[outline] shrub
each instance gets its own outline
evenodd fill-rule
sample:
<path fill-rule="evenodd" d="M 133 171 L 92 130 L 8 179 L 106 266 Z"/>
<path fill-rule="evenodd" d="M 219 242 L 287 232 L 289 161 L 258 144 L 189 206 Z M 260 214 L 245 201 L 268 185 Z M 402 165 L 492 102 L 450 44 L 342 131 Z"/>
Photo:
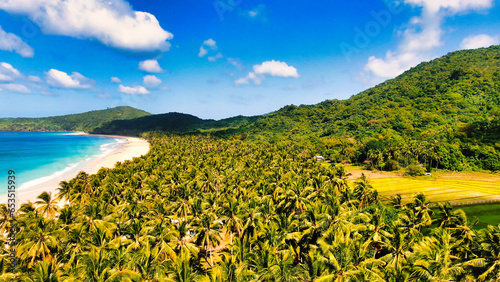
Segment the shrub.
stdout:
<path fill-rule="evenodd" d="M 420 176 L 425 175 L 425 169 L 422 167 L 421 166 L 412 164 L 413 165 L 409 165 L 405 170 L 405 174 L 403 175 L 410 176 Z"/>
<path fill-rule="evenodd" d="M 398 161 L 392 159 L 390 160 L 389 160 L 385 163 L 384 170 L 388 171 L 392 171 L 399 170 L 399 165 Z"/>

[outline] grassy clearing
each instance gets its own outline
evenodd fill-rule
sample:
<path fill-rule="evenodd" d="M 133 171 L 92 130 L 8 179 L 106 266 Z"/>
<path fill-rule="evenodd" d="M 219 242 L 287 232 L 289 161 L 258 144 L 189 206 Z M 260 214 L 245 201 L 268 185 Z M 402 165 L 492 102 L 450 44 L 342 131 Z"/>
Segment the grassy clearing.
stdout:
<path fill-rule="evenodd" d="M 404 202 L 409 202 L 415 193 L 424 193 L 431 202 L 442 202 L 447 201 L 455 205 L 470 205 L 500 200 L 500 175 L 496 174 L 478 172 L 470 173 L 438 173 L 431 176 L 417 177 L 404 177 L 396 173 L 382 172 L 363 171 L 356 167 L 347 167 L 347 171 L 355 177 L 363 173 L 370 179 L 370 182 L 383 198 L 387 199 L 399 193 L 402 197 Z"/>
<path fill-rule="evenodd" d="M 364 171 L 358 167 L 346 167 L 348 172 L 352 173 L 354 178 L 364 173 L 370 180 L 370 182 L 379 193 L 383 201 L 387 201 L 390 197 L 400 194 L 405 202 L 409 202 L 416 193 L 424 193 L 431 202 L 445 202 L 447 201 L 465 211 L 469 218 L 476 218 L 480 221 L 476 228 L 485 228 L 487 224 L 496 225 L 500 224 L 500 203 L 488 203 L 491 202 L 500 201 L 500 175 L 480 172 L 466 173 L 446 173 L 440 172 L 431 176 L 419 177 L 403 177 L 397 173 Z"/>

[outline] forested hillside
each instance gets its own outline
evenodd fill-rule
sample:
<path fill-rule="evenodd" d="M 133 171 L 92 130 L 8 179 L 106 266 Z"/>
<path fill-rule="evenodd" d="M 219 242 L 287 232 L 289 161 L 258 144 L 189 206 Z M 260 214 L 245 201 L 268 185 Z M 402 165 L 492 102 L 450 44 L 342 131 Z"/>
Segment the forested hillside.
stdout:
<path fill-rule="evenodd" d="M 351 185 L 342 167 L 326 166 L 312 159 L 312 152 L 290 140 L 253 142 L 237 139 L 233 140 L 203 136 L 168 136 L 155 134 L 147 136 L 153 146 L 146 156 L 120 164 L 114 169 L 102 169 L 95 175 L 80 174 L 70 182 L 61 182 L 58 197 L 71 201 L 63 209 L 58 208 L 56 195 L 41 194 L 38 202 L 25 204 L 18 211 L 16 221 L 12 221 L 4 204 L 1 209 L 0 233 L 4 242 L 13 223 L 18 229 L 14 246 L 18 260 L 15 274 L 10 273 L 11 261 L 7 244 L 2 244 L 0 260 L 0 281 L 293 281 L 498 281 L 500 277 L 500 228 L 492 226 L 482 230 L 474 230 L 475 222 L 468 219 L 463 211 L 453 209 L 446 203 L 433 210 L 423 194 L 417 194 L 410 203 L 402 203 L 400 197 L 395 197 L 389 205 L 380 205 L 377 193 L 363 177 Z"/>
<path fill-rule="evenodd" d="M 245 138 L 275 142 L 286 138 L 305 145 L 316 153 L 321 154 L 336 162 L 363 163 L 369 168 L 384 170 L 396 170 L 403 167 L 424 165 L 424 169 L 440 168 L 452 170 L 475 170 L 479 169 L 500 171 L 500 45 L 494 47 L 454 52 L 430 62 L 423 63 L 395 78 L 345 100 L 330 100 L 315 105 L 287 106 L 268 115 L 249 117 L 240 116 L 222 120 L 204 120 L 188 114 L 174 113 L 154 115 L 129 107 L 123 107 L 74 115 L 36 119 L 0 119 L 0 130 L 78 130 L 103 134 L 137 135 L 151 131 L 160 131 L 173 133 L 208 134 L 220 136 Z"/>
<path fill-rule="evenodd" d="M 500 74 L 500 46 L 488 48 L 459 51 L 429 62 L 423 63 L 396 78 L 369 89 L 347 100 L 330 100 L 316 105 L 306 106 L 286 106 L 278 111 L 262 117 L 244 129 L 260 138 L 271 140 L 290 138 L 299 142 L 306 141 L 318 151 L 335 161 L 366 162 L 373 167 L 381 169 L 393 169 L 401 165 L 405 166 L 412 162 L 419 162 L 431 166 L 455 170 L 476 169 L 500 170 Z"/>
<path fill-rule="evenodd" d="M 259 117 L 248 117 L 240 116 L 219 120 L 204 120 L 189 114 L 175 113 L 162 114 L 152 115 L 134 119 L 126 120 L 117 120 L 106 123 L 92 131 L 92 133 L 99 134 L 139 135 L 142 133 L 152 131 L 160 131 L 174 133 L 185 133 L 214 132 L 235 129 L 245 126 L 256 120 Z"/>
<path fill-rule="evenodd" d="M 150 113 L 127 106 L 121 106 L 109 109 L 92 111 L 78 114 L 40 118 L 0 118 L 0 131 L 81 131 L 88 132 L 96 128 L 101 126 L 105 123 L 115 120 L 123 120 L 132 119 L 149 115 Z"/>
<path fill-rule="evenodd" d="M 144 117 L 135 120 L 110 122 L 95 130 L 94 133 L 119 134 L 137 134 L 156 130 L 180 133 L 208 132 L 212 134 L 227 136 L 237 135 L 252 140 L 265 140 L 273 142 L 285 138 L 301 143 L 336 162 L 365 163 L 367 167 L 385 170 L 393 170 L 412 165 L 424 165 L 425 169 L 440 168 L 455 170 L 484 169 L 498 171 L 500 166 L 500 46 L 488 48 L 459 51 L 429 62 L 423 63 L 399 76 L 345 100 L 329 100 L 316 105 L 287 106 L 273 113 L 257 117 L 239 117 L 218 121 L 202 120 L 190 115 L 174 113 Z"/>

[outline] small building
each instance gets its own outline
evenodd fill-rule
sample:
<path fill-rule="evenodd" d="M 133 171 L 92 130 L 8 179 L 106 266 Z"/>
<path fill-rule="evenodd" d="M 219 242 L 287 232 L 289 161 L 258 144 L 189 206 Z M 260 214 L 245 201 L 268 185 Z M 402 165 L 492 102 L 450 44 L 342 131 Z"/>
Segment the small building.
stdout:
<path fill-rule="evenodd" d="M 323 156 L 319 155 L 315 156 L 314 155 L 314 159 L 318 161 L 325 161 L 325 158 Z"/>

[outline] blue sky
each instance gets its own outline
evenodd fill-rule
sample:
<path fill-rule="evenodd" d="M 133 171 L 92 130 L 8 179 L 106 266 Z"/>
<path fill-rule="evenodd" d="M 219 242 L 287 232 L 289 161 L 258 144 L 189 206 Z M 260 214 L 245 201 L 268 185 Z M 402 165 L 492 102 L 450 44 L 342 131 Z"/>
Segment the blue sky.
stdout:
<path fill-rule="evenodd" d="M 182 0 L 147 0 L 135 1 L 115 0 L 0 0 L 0 117 L 38 117 L 74 113 L 125 105 L 143 109 L 152 113 L 183 112 L 206 118 L 218 119 L 238 115 L 253 115 L 269 113 L 289 104 L 313 104 L 329 99 L 345 99 L 385 80 L 395 77 L 411 67 L 455 50 L 476 48 L 499 44 L 500 26 L 500 7 L 494 0 L 390 0 L 316 1 L 312 4 L 301 1 L 210 0 L 206 1 Z"/>

